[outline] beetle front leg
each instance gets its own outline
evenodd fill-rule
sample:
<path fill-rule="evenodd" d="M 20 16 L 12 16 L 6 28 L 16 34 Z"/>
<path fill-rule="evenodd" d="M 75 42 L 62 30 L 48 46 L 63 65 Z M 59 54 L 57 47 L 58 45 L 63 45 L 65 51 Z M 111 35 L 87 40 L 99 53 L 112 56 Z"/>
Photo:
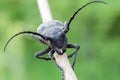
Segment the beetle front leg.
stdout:
<path fill-rule="evenodd" d="M 55 52 L 54 50 L 51 50 L 49 54 L 49 55 L 51 58 L 51 59 L 60 70 L 61 70 L 62 74 L 62 79 L 64 80 L 64 76 L 63 69 L 57 64 L 53 55 Z"/>
<path fill-rule="evenodd" d="M 63 69 L 57 64 L 53 55 L 55 52 L 54 50 L 51 50 L 49 54 L 50 58 L 51 56 L 51 60 L 53 60 L 53 61 L 60 70 L 63 71 Z"/>
<path fill-rule="evenodd" d="M 51 58 L 40 57 L 43 55 L 47 53 L 52 49 L 48 48 L 44 50 L 39 52 L 35 53 L 36 58 L 45 60 L 49 61 L 47 60 L 51 60 Z"/>
<path fill-rule="evenodd" d="M 74 59 L 71 66 L 72 66 L 73 69 L 76 61 L 76 56 L 78 51 L 80 47 L 79 45 L 73 44 L 67 44 L 67 48 L 75 48 L 76 49 L 73 53 L 68 55 L 68 58 L 71 58 L 74 54 Z"/>

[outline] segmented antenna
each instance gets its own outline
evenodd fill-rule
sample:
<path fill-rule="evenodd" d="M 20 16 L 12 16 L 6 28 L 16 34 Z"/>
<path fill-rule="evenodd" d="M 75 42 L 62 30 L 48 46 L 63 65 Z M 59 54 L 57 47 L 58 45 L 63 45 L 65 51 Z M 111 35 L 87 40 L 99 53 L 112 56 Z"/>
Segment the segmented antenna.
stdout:
<path fill-rule="evenodd" d="M 24 33 L 28 34 L 31 34 L 39 36 L 43 38 L 43 39 L 46 38 L 46 37 L 38 33 L 30 31 L 22 31 L 24 32 L 20 32 L 13 35 L 6 43 L 4 47 L 4 51 L 5 51 L 8 44 L 13 38 L 21 34 L 26 34 Z"/>
<path fill-rule="evenodd" d="M 67 24 L 68 30 L 69 28 L 69 26 L 72 21 L 76 15 L 77 13 L 90 4 L 93 3 L 99 2 L 100 3 L 107 4 L 107 3 L 103 1 L 99 1 L 95 0 L 97 1 L 92 1 L 85 4 L 75 11 L 74 13 L 69 20 Z"/>

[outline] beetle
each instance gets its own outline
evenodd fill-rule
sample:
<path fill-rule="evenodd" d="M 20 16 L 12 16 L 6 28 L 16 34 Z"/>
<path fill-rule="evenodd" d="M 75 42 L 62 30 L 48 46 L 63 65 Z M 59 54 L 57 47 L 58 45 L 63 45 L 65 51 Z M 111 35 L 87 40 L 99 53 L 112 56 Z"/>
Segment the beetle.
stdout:
<path fill-rule="evenodd" d="M 89 2 L 85 4 L 74 12 L 74 13 L 67 22 L 63 23 L 57 20 L 54 20 L 43 23 L 38 27 L 37 32 L 29 31 L 24 31 L 17 33 L 10 38 L 6 43 L 4 47 L 4 51 L 5 51 L 8 44 L 13 38 L 19 35 L 24 34 L 29 34 L 35 39 L 44 44 L 48 46 L 48 48 L 44 50 L 40 51 L 36 53 L 35 52 L 35 56 L 39 59 L 48 60 L 46 61 L 50 60 L 54 60 L 55 61 L 54 57 L 53 56 L 54 52 L 55 52 L 60 55 L 63 55 L 67 48 L 75 48 L 75 51 L 67 56 L 69 57 L 67 58 L 71 58 L 74 54 L 74 58 L 72 64 L 71 63 L 72 68 L 74 67 L 76 60 L 76 56 L 78 51 L 80 47 L 79 45 L 75 44 L 70 44 L 68 43 L 68 39 L 66 37 L 66 33 L 71 29 L 69 28 L 72 21 L 75 17 L 78 12 L 88 5 L 92 3 L 93 3 L 97 2 L 106 4 L 106 2 L 100 1 L 92 1 L 90 2 Z M 48 52 L 50 57 L 46 58 L 47 57 L 42 57 L 42 55 L 47 54 Z"/>

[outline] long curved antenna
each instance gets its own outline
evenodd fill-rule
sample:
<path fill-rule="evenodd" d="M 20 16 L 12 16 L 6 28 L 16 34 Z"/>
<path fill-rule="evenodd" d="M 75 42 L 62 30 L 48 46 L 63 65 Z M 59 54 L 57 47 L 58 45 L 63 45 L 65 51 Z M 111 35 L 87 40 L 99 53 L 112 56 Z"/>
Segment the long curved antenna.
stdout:
<path fill-rule="evenodd" d="M 48 37 L 46 37 L 38 33 L 30 31 L 25 31 L 17 33 L 10 38 L 6 43 L 4 47 L 4 53 L 5 51 L 7 46 L 10 41 L 15 37 L 21 34 L 26 34 L 24 33 L 29 34 L 31 34 L 39 36 L 43 38 L 44 39 L 48 39 Z"/>
<path fill-rule="evenodd" d="M 92 1 L 85 4 L 75 11 L 74 13 L 70 18 L 67 24 L 66 23 L 67 27 L 67 30 L 69 30 L 69 26 L 72 21 L 75 17 L 77 13 L 83 9 L 85 7 L 92 3 L 96 3 L 97 2 L 105 4 L 107 4 L 107 3 L 103 1 L 99 1 L 95 0 L 97 1 Z M 66 30 L 66 32 L 67 32 L 67 31 Z"/>

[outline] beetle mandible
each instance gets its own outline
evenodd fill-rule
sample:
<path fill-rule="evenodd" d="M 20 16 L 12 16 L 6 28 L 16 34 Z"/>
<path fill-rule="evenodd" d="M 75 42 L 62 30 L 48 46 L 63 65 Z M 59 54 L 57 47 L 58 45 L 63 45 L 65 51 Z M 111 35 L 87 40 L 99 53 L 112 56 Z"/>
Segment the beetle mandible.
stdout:
<path fill-rule="evenodd" d="M 76 60 L 76 56 L 78 51 L 80 47 L 79 45 L 73 44 L 69 44 L 66 37 L 66 34 L 69 30 L 70 25 L 72 21 L 78 12 L 88 5 L 92 3 L 93 3 L 97 2 L 106 4 L 106 2 L 100 1 L 93 1 L 89 2 L 85 4 L 74 12 L 74 13 L 67 22 L 63 23 L 57 20 L 54 20 L 43 23 L 38 27 L 37 32 L 27 31 L 20 32 L 12 36 L 7 42 L 4 47 L 4 52 L 9 42 L 15 37 L 21 34 L 31 34 L 31 36 L 40 42 L 48 46 L 48 48 L 42 51 L 37 52 L 35 55 L 37 58 L 45 60 L 54 60 L 53 53 L 54 55 L 54 51 L 55 52 L 60 55 L 62 55 L 66 50 L 66 48 L 75 48 L 75 51 L 72 53 L 68 55 L 68 58 L 72 57 L 74 54 L 74 59 L 71 66 L 72 66 L 73 69 Z M 46 54 L 48 53 L 50 54 L 50 58 L 48 57 L 49 58 L 44 57 L 40 57 L 45 54 Z M 62 52 L 61 50 L 62 48 Z"/>

